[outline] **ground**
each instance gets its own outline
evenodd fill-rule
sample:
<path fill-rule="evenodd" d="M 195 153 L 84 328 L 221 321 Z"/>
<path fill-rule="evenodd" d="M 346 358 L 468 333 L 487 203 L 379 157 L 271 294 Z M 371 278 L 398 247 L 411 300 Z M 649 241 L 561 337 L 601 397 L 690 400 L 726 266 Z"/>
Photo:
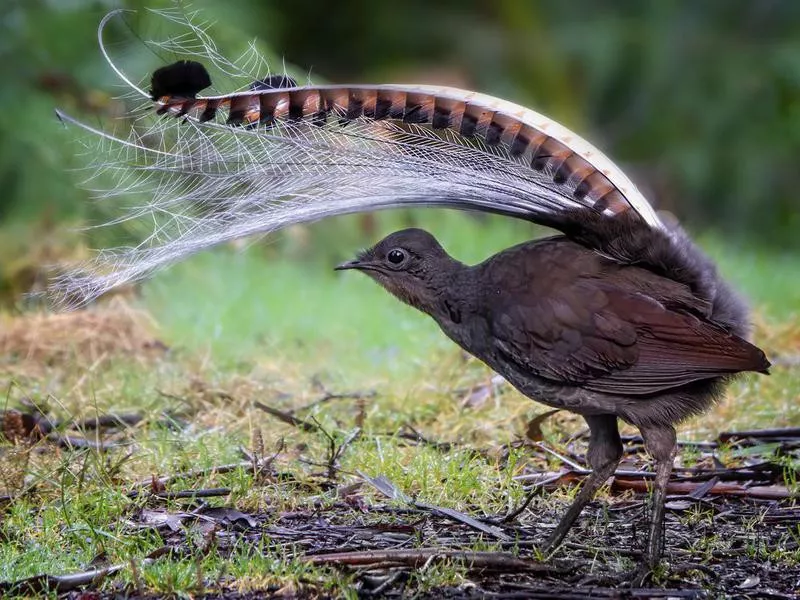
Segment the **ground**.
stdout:
<path fill-rule="evenodd" d="M 364 278 L 345 278 L 301 257 L 282 262 L 271 247 L 211 253 L 165 274 L 141 289 L 130 289 L 88 310 L 56 315 L 14 310 L 0 314 L 0 382 L 5 390 L 0 447 L 0 580 L 5 596 L 118 597 L 441 597 L 462 598 L 745 597 L 792 598 L 800 585 L 800 510 L 797 505 L 800 440 L 800 334 L 794 313 L 800 278 L 768 278 L 764 264 L 792 264 L 787 259 L 719 249 L 712 240 L 711 249 L 756 302 L 756 339 L 775 363 L 771 377 L 749 376 L 737 382 L 711 412 L 680 426 L 681 447 L 668 499 L 665 563 L 644 578 L 635 577 L 644 542 L 650 463 L 633 429 L 626 429 L 626 460 L 553 557 L 537 552 L 584 476 L 585 429 L 580 419 L 563 412 L 554 413 L 518 395 L 481 364 L 453 347 L 425 318 L 393 301 Z M 487 240 L 476 234 L 445 245 L 464 259 L 479 259 L 491 243 L 510 244 L 509 238 Z M 537 492 L 528 508 L 509 523 L 491 521 L 521 503 L 532 486 Z M 302 233 L 288 243 L 303 246 Z"/>

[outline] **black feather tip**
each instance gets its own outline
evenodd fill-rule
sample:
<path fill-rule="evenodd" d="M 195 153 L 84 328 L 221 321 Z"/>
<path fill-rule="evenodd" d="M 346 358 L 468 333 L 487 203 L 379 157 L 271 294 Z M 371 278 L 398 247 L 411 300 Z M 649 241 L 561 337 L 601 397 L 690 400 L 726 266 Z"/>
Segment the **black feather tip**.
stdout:
<path fill-rule="evenodd" d="M 152 74 L 150 94 L 153 100 L 166 96 L 174 96 L 194 99 L 197 93 L 211 85 L 211 78 L 205 67 L 201 63 L 194 61 L 182 60 L 158 69 Z"/>
<path fill-rule="evenodd" d="M 297 82 L 292 78 L 285 75 L 270 75 L 260 80 L 256 80 L 250 84 L 250 91 L 262 91 L 272 89 L 290 88 L 297 87 Z"/>

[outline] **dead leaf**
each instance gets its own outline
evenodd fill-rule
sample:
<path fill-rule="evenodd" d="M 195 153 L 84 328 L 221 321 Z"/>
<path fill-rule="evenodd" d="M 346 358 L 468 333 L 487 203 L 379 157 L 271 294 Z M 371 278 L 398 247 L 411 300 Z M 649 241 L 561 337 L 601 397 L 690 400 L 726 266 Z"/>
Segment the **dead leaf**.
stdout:
<path fill-rule="evenodd" d="M 533 442 L 541 442 L 544 438 L 541 427 L 544 421 L 559 411 L 559 409 L 554 409 L 537 415 L 532 418 L 528 423 L 525 434 L 527 439 Z"/>
<path fill-rule="evenodd" d="M 755 576 L 748 576 L 738 587 L 741 589 L 749 589 L 758 586 L 760 583 L 760 577 L 753 575 Z"/>
<path fill-rule="evenodd" d="M 165 526 L 174 532 L 179 531 L 184 520 L 190 516 L 188 513 L 178 512 L 170 512 L 162 510 L 157 510 L 143 509 L 139 515 L 139 523 L 134 524 L 140 528 L 151 528 L 158 529 Z"/>
<path fill-rule="evenodd" d="M 201 515 L 206 518 L 229 525 L 236 525 L 242 527 L 257 528 L 258 522 L 249 515 L 230 507 L 213 507 L 205 509 L 195 514 Z"/>

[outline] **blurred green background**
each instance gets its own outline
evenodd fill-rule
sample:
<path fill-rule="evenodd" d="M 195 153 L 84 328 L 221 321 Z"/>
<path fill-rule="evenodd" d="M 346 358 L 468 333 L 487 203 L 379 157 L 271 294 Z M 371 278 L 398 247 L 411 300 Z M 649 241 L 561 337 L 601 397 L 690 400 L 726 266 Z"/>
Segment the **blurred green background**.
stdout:
<path fill-rule="evenodd" d="M 800 151 L 800 2 L 789 0 L 684 2 L 456 0 L 407 0 L 401 4 L 346 0 L 330 4 L 312 0 L 196 0 L 190 7 L 215 24 L 212 31 L 224 55 L 236 56 L 254 36 L 276 67 L 321 82 L 413 82 L 446 84 L 475 89 L 523 104 L 555 118 L 597 144 L 618 161 L 659 208 L 673 211 L 723 265 L 723 269 L 761 305 L 774 299 L 777 313 L 793 312 L 800 293 L 792 284 L 800 257 Z M 76 227 L 101 221 L 114 211 L 90 201 L 72 170 L 85 162 L 77 153 L 73 130 L 63 129 L 52 111 L 57 106 L 90 123 L 102 125 L 120 114 L 125 106 L 113 97 L 123 90 L 98 51 L 95 28 L 106 11 L 121 6 L 139 11 L 107 30 L 110 45 L 129 60 L 132 77 L 145 79 L 159 58 L 136 59 L 138 17 L 146 6 L 172 6 L 164 1 L 6 0 L 0 4 L 0 100 L 0 295 L 6 306 L 18 304 L 19 295 L 37 286 L 41 265 L 85 255 L 85 245 L 97 247 L 115 243 L 102 229 L 75 234 Z M 284 236 L 255 252 L 279 266 L 283 260 L 313 265 L 296 277 L 325 277 L 332 263 L 399 225 L 435 223 L 450 249 L 473 261 L 533 233 L 529 226 L 490 219 L 478 224 L 461 216 L 413 214 L 337 220 L 316 225 L 300 236 Z M 180 290 L 165 291 L 155 282 L 153 311 Z M 230 265 L 217 265 L 221 277 L 230 271 Z M 202 263 L 201 272 L 207 277 L 210 263 Z M 170 281 L 181 278 L 180 266 Z"/>
<path fill-rule="evenodd" d="M 328 4 L 313 0 L 230 0 L 223 2 L 197 1 L 190 5 L 216 24 L 222 52 L 256 36 L 280 58 L 320 80 L 381 82 L 398 81 L 446 82 L 477 89 L 538 109 L 594 141 L 625 166 L 661 207 L 669 208 L 694 227 L 713 227 L 727 232 L 761 238 L 765 243 L 799 245 L 800 129 L 800 3 L 791 0 L 682 2 L 457 0 L 407 0 L 401 4 L 346 0 Z M 45 210 L 60 214 L 78 210 L 81 193 L 70 191 L 71 181 L 64 168 L 72 163 L 66 137 L 58 135 L 52 107 L 78 108 L 80 112 L 102 111 L 117 82 L 97 51 L 95 28 L 100 17 L 112 7 L 166 6 L 167 2 L 122 2 L 74 0 L 5 0 L 0 7 L 0 61 L 3 108 L 0 119 L 0 219 L 35 218 Z"/>

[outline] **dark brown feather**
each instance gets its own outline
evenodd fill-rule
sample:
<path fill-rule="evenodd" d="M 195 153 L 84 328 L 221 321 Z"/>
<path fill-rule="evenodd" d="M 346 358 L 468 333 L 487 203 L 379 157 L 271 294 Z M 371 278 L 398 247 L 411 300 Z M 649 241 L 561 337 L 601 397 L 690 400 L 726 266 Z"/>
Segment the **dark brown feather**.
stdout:
<path fill-rule="evenodd" d="M 495 347 L 503 356 L 531 374 L 551 381 L 609 394 L 651 395 L 685 385 L 694 381 L 749 370 L 766 372 L 768 364 L 762 352 L 751 344 L 701 316 L 708 311 L 708 303 L 694 297 L 685 284 L 656 276 L 642 268 L 621 265 L 564 238 L 528 243 L 498 254 L 479 267 L 475 274 L 476 280 L 492 282 L 483 306 Z"/>
<path fill-rule="evenodd" d="M 151 88 L 150 93 L 153 101 L 163 97 L 171 97 L 175 103 L 183 105 L 183 99 L 194 99 L 199 92 L 211 85 L 211 80 L 208 72 L 202 64 L 195 61 L 182 60 L 160 68 L 153 73 L 151 79 Z M 179 109 L 176 114 L 186 114 L 188 107 Z"/>
<path fill-rule="evenodd" d="M 768 372 L 769 364 L 762 351 L 744 339 L 748 328 L 746 309 L 717 274 L 713 264 L 694 246 L 679 226 L 667 231 L 648 227 L 642 220 L 620 212 L 612 219 L 588 209 L 558 211 L 545 221 L 567 235 L 522 244 L 499 253 L 473 268 L 450 258 L 429 233 L 415 229 L 395 232 L 340 269 L 361 269 L 399 299 L 429 314 L 453 341 L 491 367 L 525 395 L 546 404 L 582 415 L 591 430 L 587 458 L 593 472 L 547 541 L 550 550 L 563 540 L 583 507 L 613 473 L 623 454 L 616 418 L 637 426 L 656 465 L 647 555 L 650 567 L 661 558 L 666 489 L 676 448 L 675 423 L 707 410 L 733 375 L 746 371 Z M 618 202 L 612 191 L 608 202 Z"/>

